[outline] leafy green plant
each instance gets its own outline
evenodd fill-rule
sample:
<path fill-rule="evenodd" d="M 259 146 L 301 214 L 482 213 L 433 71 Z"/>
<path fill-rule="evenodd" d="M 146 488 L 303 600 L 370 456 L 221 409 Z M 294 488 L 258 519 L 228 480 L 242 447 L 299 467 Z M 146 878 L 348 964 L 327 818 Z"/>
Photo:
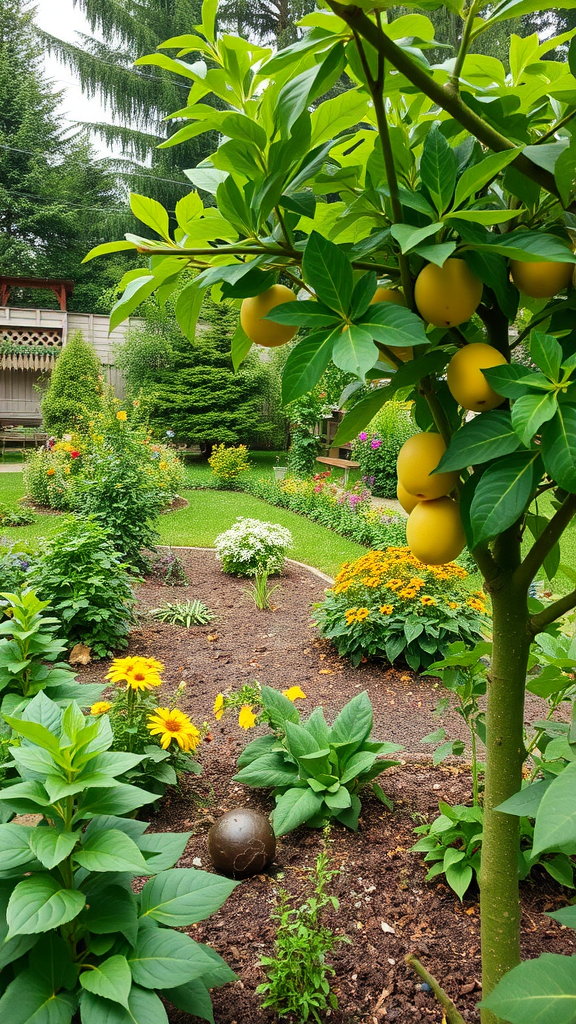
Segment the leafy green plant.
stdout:
<path fill-rule="evenodd" d="M 0 527 L 14 527 L 28 525 L 32 523 L 37 519 L 34 513 L 29 510 L 23 508 L 19 509 L 15 509 L 10 507 L 4 503 L 0 502 Z"/>
<path fill-rule="evenodd" d="M 359 462 L 361 472 L 374 495 L 396 499 L 397 478 L 396 464 L 399 451 L 406 440 L 415 433 L 417 429 L 410 419 L 409 406 L 405 403 L 391 400 L 378 414 L 366 430 L 361 431 L 353 443 L 353 458 Z"/>
<path fill-rule="evenodd" d="M 480 857 L 483 815 L 481 807 L 452 806 L 440 800 L 440 815 L 430 824 L 422 824 L 413 830 L 423 837 L 411 848 L 413 852 L 425 852 L 425 863 L 431 864 L 426 876 L 428 881 L 443 873 L 447 882 L 461 900 L 480 869 Z"/>
<path fill-rule="evenodd" d="M 63 450 L 51 450 L 42 448 L 30 453 L 24 468 L 24 477 L 27 499 L 41 507 L 51 508 L 57 511 L 69 511 L 73 508 L 74 500 L 74 478 L 72 474 L 69 456 Z"/>
<path fill-rule="evenodd" d="M 265 571 L 268 575 L 282 572 L 286 550 L 292 546 L 293 541 L 289 530 L 279 525 L 250 518 L 238 517 L 236 523 L 228 530 L 218 535 L 215 540 L 214 545 L 224 572 L 237 575 L 254 576 L 259 571 Z"/>
<path fill-rule="evenodd" d="M 219 483 L 234 481 L 240 475 L 247 472 L 251 467 L 248 457 L 248 450 L 246 445 L 239 445 L 235 447 L 227 447 L 223 444 L 214 446 L 208 462 L 216 479 Z"/>
<path fill-rule="evenodd" d="M 0 624 L 0 692 L 2 696 L 2 714 L 22 705 L 42 690 L 48 690 L 52 700 L 59 702 L 75 699 L 86 707 L 100 695 L 104 687 L 96 685 L 80 685 L 75 682 L 75 675 L 67 663 L 56 659 L 66 650 L 66 642 L 57 636 L 58 618 L 44 614 L 50 603 L 40 601 L 33 589 L 28 588 L 16 593 L 0 592 L 0 603 L 6 617 Z"/>
<path fill-rule="evenodd" d="M 339 1007 L 337 997 L 330 989 L 329 978 L 335 974 L 334 967 L 326 962 L 326 957 L 342 942 L 351 942 L 347 936 L 335 934 L 333 929 L 324 924 L 323 919 L 327 910 L 339 911 L 339 900 L 327 892 L 331 880 L 341 872 L 330 867 L 328 829 L 325 829 L 323 848 L 317 856 L 314 868 L 309 869 L 311 893 L 305 901 L 295 906 L 287 890 L 279 889 L 278 903 L 271 916 L 277 927 L 273 956 L 260 958 L 268 980 L 256 988 L 256 993 L 265 996 L 262 1006 L 273 1010 L 280 1018 L 289 1017 L 299 1024 L 311 1019 L 321 1024 L 327 1010 Z"/>
<path fill-rule="evenodd" d="M 179 625 L 189 628 L 196 625 L 204 625 L 212 621 L 214 615 L 206 605 L 200 599 L 188 599 L 180 602 L 164 602 L 160 607 L 149 610 L 148 615 L 155 620 L 174 625 Z"/>
<path fill-rule="evenodd" d="M 55 366 L 51 374 L 49 385 L 43 397 L 41 406 L 44 428 L 52 434 L 59 436 L 72 429 L 87 429 L 89 420 L 101 409 L 103 392 L 102 381 L 102 369 L 98 358 L 93 348 L 78 331 L 71 336 L 57 358 Z"/>
<path fill-rule="evenodd" d="M 62 635 L 70 648 L 80 641 L 90 647 L 94 657 L 105 657 L 127 646 L 127 638 L 133 619 L 134 596 L 128 568 L 114 548 L 110 531 L 92 517 L 84 519 L 71 516 L 61 521 L 59 532 L 45 543 L 43 556 L 30 568 L 28 581 L 42 599 L 49 600 L 52 612 L 60 622 Z"/>
<path fill-rule="evenodd" d="M 0 1013 L 5 1020 L 34 1020 L 41 1024 L 70 1024 L 78 1008 L 83 1020 L 103 1024 L 114 1014 L 118 1021 L 147 1020 L 167 1024 L 168 1019 L 159 994 L 182 1010 L 212 1021 L 209 989 L 236 977 L 214 950 L 175 930 L 206 918 L 220 907 L 237 883 L 198 870 L 173 868 L 184 849 L 191 833 L 146 833 L 148 825 L 129 816 L 155 799 L 155 795 L 126 784 L 119 777 L 142 759 L 140 755 L 111 751 L 113 736 L 108 718 L 86 719 L 75 702 L 63 710 L 40 692 L 20 716 L 7 719 L 19 741 L 10 748 L 22 780 L 0 792 L 0 805 L 16 814 L 30 813 L 42 816 L 37 827 L 10 822 L 0 826 L 3 878 L 0 884 L 1 984 Z M 137 895 L 131 885 L 135 876 L 148 878 Z"/>
<path fill-rule="evenodd" d="M 373 720 L 372 706 L 366 692 L 359 693 L 340 712 L 330 728 L 327 724 L 321 707 L 317 707 L 306 721 L 301 722 L 300 714 L 288 697 L 265 685 L 261 689 L 262 704 L 276 735 L 260 737 L 247 746 L 238 759 L 240 770 L 233 779 L 256 788 L 273 788 L 276 805 L 272 818 L 275 834 L 280 837 L 305 823 L 310 827 L 323 827 L 332 817 L 356 831 L 361 808 L 360 791 L 388 768 L 400 762 L 381 758 L 402 749 L 399 745 L 370 739 Z M 372 788 L 378 797 L 389 806 L 389 802 L 378 783 L 373 783 Z"/>
<path fill-rule="evenodd" d="M 27 542 L 17 541 L 10 544 L 0 544 L 0 591 L 8 591 L 13 592 L 24 586 L 28 571 L 37 554 Z M 4 613 L 0 605 L 0 621 Z"/>
<path fill-rule="evenodd" d="M 269 573 L 264 570 L 258 570 L 255 575 L 253 581 L 249 583 L 245 591 L 248 596 L 252 598 L 256 607 L 260 610 L 272 610 L 271 600 L 275 591 L 281 588 L 281 584 L 277 584 L 271 587 L 268 582 Z"/>

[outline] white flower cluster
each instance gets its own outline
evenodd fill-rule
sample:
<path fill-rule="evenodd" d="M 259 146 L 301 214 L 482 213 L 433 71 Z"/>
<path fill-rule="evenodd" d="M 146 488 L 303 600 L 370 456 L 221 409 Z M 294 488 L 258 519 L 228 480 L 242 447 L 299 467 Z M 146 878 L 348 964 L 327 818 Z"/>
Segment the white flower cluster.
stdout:
<path fill-rule="evenodd" d="M 217 557 L 222 563 L 224 571 L 234 574 L 251 576 L 263 571 L 272 574 L 279 573 L 282 569 L 286 550 L 293 545 L 293 539 L 289 530 L 277 524 L 242 517 L 238 517 L 236 524 L 218 536 L 215 541 Z"/>

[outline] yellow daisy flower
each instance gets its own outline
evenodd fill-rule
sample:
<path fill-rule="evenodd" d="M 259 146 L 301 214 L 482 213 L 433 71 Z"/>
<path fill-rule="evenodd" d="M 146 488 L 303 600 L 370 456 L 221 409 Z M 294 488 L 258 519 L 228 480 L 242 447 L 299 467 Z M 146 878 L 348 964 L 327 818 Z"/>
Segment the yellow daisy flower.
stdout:
<path fill-rule="evenodd" d="M 432 597 L 425 595 L 420 600 L 422 605 L 427 606 L 436 606 L 436 600 Z"/>
<path fill-rule="evenodd" d="M 128 688 L 137 691 L 145 691 L 161 685 L 162 681 L 159 674 L 163 669 L 163 665 L 154 659 L 137 656 L 114 659 L 110 668 L 105 678 L 116 684 L 125 682 Z"/>
<path fill-rule="evenodd" d="M 297 699 L 306 699 L 306 695 L 299 686 L 293 686 L 288 689 L 282 691 L 283 695 L 293 702 Z"/>
<path fill-rule="evenodd" d="M 391 614 L 393 610 L 393 606 L 390 604 L 386 604 L 381 606 L 380 606 L 379 610 L 381 614 L 389 615 Z"/>
<path fill-rule="evenodd" d="M 361 622 L 362 621 L 369 617 L 369 609 L 364 607 L 358 609 L 357 614 L 357 621 Z"/>
<path fill-rule="evenodd" d="M 214 715 L 217 720 L 220 720 L 224 713 L 224 698 L 222 693 L 219 693 L 216 698 L 214 705 L 213 710 Z"/>
<path fill-rule="evenodd" d="M 245 705 L 241 707 L 239 714 L 238 723 L 240 727 L 246 730 L 255 726 L 256 722 L 256 715 L 254 714 L 251 706 Z"/>
<path fill-rule="evenodd" d="M 127 412 L 124 410 L 119 410 L 116 414 L 117 421 L 118 420 L 122 422 L 127 420 Z"/>
<path fill-rule="evenodd" d="M 458 602 L 452 601 L 451 601 L 447 604 L 449 604 L 449 608 L 453 610 L 457 608 L 458 608 Z"/>
<path fill-rule="evenodd" d="M 92 716 L 96 716 L 104 714 L 110 710 L 112 706 L 112 703 L 107 701 L 98 701 L 93 704 L 90 708 L 90 713 Z"/>
<path fill-rule="evenodd" d="M 160 736 L 160 744 L 163 749 L 167 749 L 172 740 L 176 741 L 181 750 L 186 751 L 195 750 L 201 740 L 201 734 L 186 714 L 178 710 L 159 707 L 154 714 L 148 716 L 148 722 L 147 727 L 152 736 Z"/>

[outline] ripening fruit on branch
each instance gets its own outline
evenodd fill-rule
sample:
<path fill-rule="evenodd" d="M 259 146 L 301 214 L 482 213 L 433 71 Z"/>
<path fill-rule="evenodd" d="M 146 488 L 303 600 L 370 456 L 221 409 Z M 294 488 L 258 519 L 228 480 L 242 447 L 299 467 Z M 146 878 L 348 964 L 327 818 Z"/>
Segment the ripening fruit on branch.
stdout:
<path fill-rule="evenodd" d="M 243 300 L 240 315 L 240 320 L 242 328 L 251 341 L 262 346 L 272 348 L 281 346 L 291 340 L 299 329 L 295 326 L 284 325 L 261 319 L 277 306 L 287 302 L 296 301 L 296 295 L 292 290 L 282 284 L 276 284 L 260 294 Z"/>
<path fill-rule="evenodd" d="M 454 560 L 464 549 L 466 541 L 459 510 L 458 504 L 449 497 L 442 497 L 435 500 L 418 502 L 408 519 L 406 533 L 408 545 L 413 555 L 423 563 L 431 565 L 442 565 Z"/>
<path fill-rule="evenodd" d="M 377 287 L 370 304 L 381 302 L 390 302 L 407 307 L 406 299 L 403 293 L 399 289 L 395 289 L 382 287 Z"/>
<path fill-rule="evenodd" d="M 469 320 L 477 308 L 482 298 L 483 284 L 473 273 L 463 260 L 453 258 L 446 260 L 442 268 L 430 262 L 420 273 L 415 284 L 414 296 L 417 308 L 424 320 L 437 327 L 454 327 Z"/>
<path fill-rule="evenodd" d="M 404 511 L 410 514 L 421 499 L 411 494 L 404 488 L 400 482 L 397 483 L 397 498 Z"/>
<path fill-rule="evenodd" d="M 418 433 L 408 439 L 400 450 L 397 462 L 397 474 L 400 485 L 411 495 L 417 497 L 419 501 L 437 499 L 450 493 L 455 487 L 458 477 L 457 472 L 447 472 L 430 475 L 437 466 L 446 449 L 444 441 L 439 433 Z"/>
<path fill-rule="evenodd" d="M 531 262 L 526 262 L 510 260 L 510 268 L 512 281 L 521 293 L 531 298 L 550 298 L 570 285 L 575 266 L 570 263 L 545 261 Z"/>
<path fill-rule="evenodd" d="M 462 408 L 476 412 L 490 411 L 503 403 L 504 397 L 496 393 L 489 384 L 481 370 L 506 364 L 507 360 L 495 347 L 482 343 L 473 343 L 463 346 L 452 358 L 447 369 L 447 383 L 452 396 Z"/>

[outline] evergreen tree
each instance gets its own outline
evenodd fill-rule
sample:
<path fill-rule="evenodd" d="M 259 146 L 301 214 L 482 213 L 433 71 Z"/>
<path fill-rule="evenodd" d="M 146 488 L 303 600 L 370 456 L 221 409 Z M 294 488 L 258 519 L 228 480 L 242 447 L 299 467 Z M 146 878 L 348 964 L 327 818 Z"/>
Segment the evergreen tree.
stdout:
<path fill-rule="evenodd" d="M 85 429 L 89 419 L 101 409 L 102 401 L 102 386 L 101 365 L 91 345 L 83 339 L 81 332 L 76 332 L 70 339 L 59 356 L 51 376 L 49 385 L 41 404 L 44 429 L 57 437 L 71 430 Z"/>
<path fill-rule="evenodd" d="M 219 4 L 219 17 L 229 29 L 240 37 L 255 37 L 260 41 L 274 44 L 277 48 L 282 48 L 295 40 L 297 35 L 296 22 L 302 17 L 316 8 L 315 0 L 225 0 Z"/>

